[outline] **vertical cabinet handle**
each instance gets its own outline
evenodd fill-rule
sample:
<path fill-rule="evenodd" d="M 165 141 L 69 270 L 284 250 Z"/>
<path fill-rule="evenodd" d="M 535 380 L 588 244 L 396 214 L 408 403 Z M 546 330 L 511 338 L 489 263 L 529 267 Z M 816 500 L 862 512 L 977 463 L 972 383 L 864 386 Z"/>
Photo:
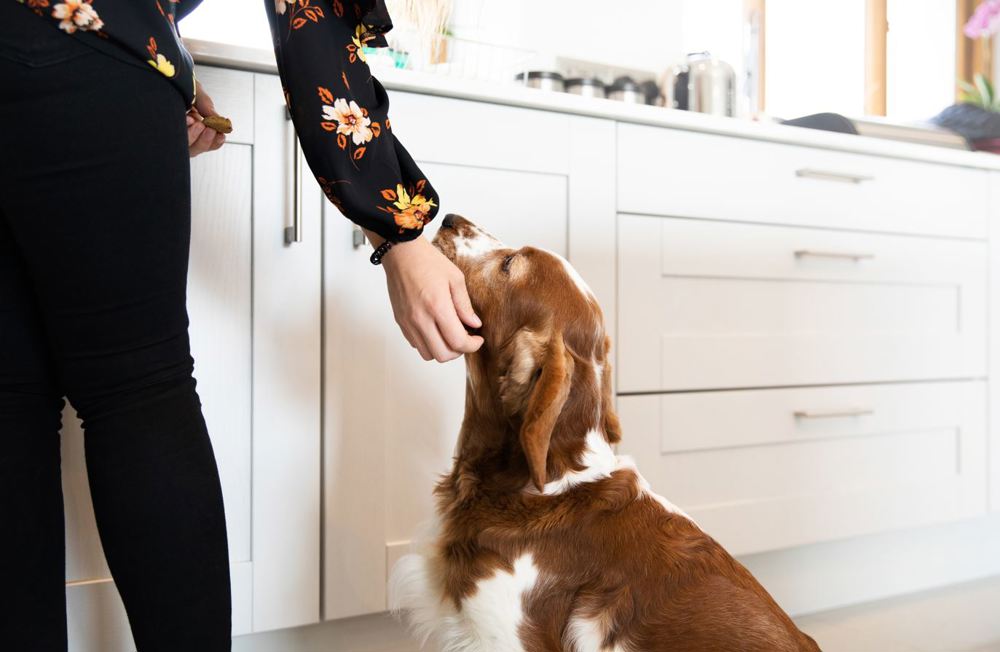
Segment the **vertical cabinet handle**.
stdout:
<path fill-rule="evenodd" d="M 292 147 L 292 166 L 293 170 L 292 191 L 292 225 L 284 227 L 284 244 L 289 244 L 302 242 L 303 208 L 303 198 L 302 173 L 303 163 L 299 140 L 293 127 L 291 131 Z M 291 121 L 291 114 L 286 110 L 286 120 Z"/>
<path fill-rule="evenodd" d="M 352 232 L 352 245 L 355 250 L 363 246 L 366 242 L 366 237 L 364 233 L 360 227 L 356 225 L 353 225 Z"/>

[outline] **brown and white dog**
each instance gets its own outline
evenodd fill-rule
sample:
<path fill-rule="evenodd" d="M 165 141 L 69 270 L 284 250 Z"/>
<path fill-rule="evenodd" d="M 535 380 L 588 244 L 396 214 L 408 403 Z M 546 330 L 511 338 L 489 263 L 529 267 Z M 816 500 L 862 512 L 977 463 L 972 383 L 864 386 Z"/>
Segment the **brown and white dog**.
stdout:
<path fill-rule="evenodd" d="M 627 652 L 818 651 L 815 641 L 801 632 L 750 573 L 679 509 L 652 491 L 631 460 L 612 452 L 621 432 L 612 404 L 609 346 L 599 305 L 577 272 L 559 255 L 531 247 L 511 249 L 463 217 L 447 216 L 434 244 L 464 272 L 473 306 L 482 319 L 485 344 L 479 352 L 467 356 L 465 414 L 452 470 L 435 488 L 439 523 L 422 551 L 403 557 L 393 570 L 389 591 L 394 608 L 404 611 L 417 635 L 441 652 Z"/>

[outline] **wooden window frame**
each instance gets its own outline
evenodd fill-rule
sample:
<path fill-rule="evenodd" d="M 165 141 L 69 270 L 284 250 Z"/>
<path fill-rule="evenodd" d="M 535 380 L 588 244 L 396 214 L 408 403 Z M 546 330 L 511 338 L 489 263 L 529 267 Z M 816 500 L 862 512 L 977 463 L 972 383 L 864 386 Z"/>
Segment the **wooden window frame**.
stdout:
<path fill-rule="evenodd" d="M 992 52 L 992 40 L 974 39 L 967 37 L 963 32 L 965 24 L 972 15 L 979 0 L 956 0 L 956 102 L 961 100 L 962 93 L 957 84 L 958 80 L 972 81 L 975 74 L 980 71 L 991 81 L 994 77 L 994 72 Z"/>

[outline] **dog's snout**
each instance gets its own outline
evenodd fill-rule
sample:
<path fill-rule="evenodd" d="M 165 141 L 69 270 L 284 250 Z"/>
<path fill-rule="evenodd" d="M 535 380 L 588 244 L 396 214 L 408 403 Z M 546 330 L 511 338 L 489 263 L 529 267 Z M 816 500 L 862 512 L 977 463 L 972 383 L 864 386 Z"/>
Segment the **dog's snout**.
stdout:
<path fill-rule="evenodd" d="M 441 228 L 454 228 L 455 222 L 457 215 L 449 213 L 442 219 L 441 224 Z"/>

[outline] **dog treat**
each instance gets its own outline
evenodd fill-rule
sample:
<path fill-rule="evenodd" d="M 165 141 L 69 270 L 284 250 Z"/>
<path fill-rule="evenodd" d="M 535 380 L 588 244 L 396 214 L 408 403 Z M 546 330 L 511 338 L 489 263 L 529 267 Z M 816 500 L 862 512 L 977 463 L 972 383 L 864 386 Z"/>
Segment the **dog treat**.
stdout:
<path fill-rule="evenodd" d="M 217 115 L 215 116 L 207 116 L 203 118 L 203 124 L 208 127 L 220 133 L 227 134 L 231 133 L 233 129 L 231 121 L 227 118 Z"/>

